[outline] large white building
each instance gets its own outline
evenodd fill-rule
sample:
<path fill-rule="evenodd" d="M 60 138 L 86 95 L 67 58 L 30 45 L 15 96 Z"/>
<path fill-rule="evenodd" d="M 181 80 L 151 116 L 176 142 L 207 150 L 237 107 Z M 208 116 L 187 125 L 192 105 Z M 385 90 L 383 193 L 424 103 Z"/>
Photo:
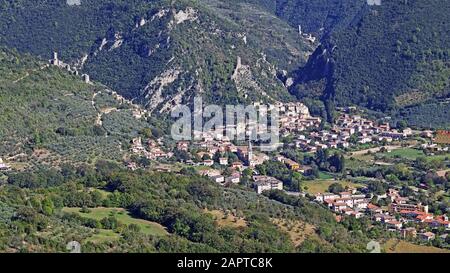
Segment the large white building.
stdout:
<path fill-rule="evenodd" d="M 253 178 L 254 182 L 254 186 L 256 190 L 257 193 L 260 194 L 265 191 L 270 190 L 283 190 L 283 183 L 279 180 L 275 178 L 267 176 L 254 176 Z"/>

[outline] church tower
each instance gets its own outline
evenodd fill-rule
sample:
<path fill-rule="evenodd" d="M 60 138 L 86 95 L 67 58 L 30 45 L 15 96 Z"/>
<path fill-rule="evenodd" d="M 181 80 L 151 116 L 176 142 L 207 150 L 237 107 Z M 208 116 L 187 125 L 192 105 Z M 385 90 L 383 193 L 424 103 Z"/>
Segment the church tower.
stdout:
<path fill-rule="evenodd" d="M 252 167 L 253 157 L 253 149 L 251 139 L 251 137 L 248 142 L 248 157 L 247 155 L 248 162 L 248 166 Z"/>

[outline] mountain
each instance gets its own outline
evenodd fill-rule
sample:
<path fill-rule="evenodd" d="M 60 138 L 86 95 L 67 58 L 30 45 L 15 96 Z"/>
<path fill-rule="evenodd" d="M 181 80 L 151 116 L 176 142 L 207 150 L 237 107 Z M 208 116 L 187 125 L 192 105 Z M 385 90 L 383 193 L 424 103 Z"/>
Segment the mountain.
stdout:
<path fill-rule="evenodd" d="M 118 1 L 82 1 L 81 5 L 69 5 L 64 1 L 40 1 L 7 1 L 0 6 L 1 17 L 0 22 L 1 44 L 48 59 L 53 51 L 58 52 L 63 60 L 76 66 L 96 80 L 110 86 L 126 97 L 141 103 L 151 111 L 167 111 L 173 104 L 191 101 L 194 95 L 203 94 L 208 101 L 221 104 L 260 100 L 268 101 L 293 99 L 279 77 L 298 66 L 305 64 L 315 45 L 307 41 L 285 22 L 257 4 L 228 1 Z"/>
<path fill-rule="evenodd" d="M 39 165 L 44 164 L 59 165 L 65 162 L 87 162 L 98 157 L 120 161 L 126 152 L 126 148 L 132 137 L 137 135 L 139 131 L 148 126 L 145 120 L 137 118 L 136 113 L 140 107 L 124 101 L 109 89 L 100 84 L 94 83 L 86 84 L 81 78 L 64 70 L 40 61 L 30 55 L 23 55 L 8 49 L 0 48 L 0 153 L 6 157 L 15 155 L 14 162 L 32 162 Z"/>
<path fill-rule="evenodd" d="M 290 24 L 292 28 L 300 28 L 305 35 L 311 35 L 319 39 L 320 44 L 310 57 L 307 64 L 293 71 L 286 79 L 293 78 L 294 84 L 290 85 L 290 92 L 306 102 L 318 99 L 322 100 L 327 108 L 329 121 L 333 120 L 333 111 L 336 106 L 357 105 L 392 116 L 394 122 L 404 120 L 414 126 L 439 128 L 450 127 L 449 87 L 450 79 L 449 50 L 450 42 L 447 34 L 450 28 L 446 18 L 450 10 L 449 1 L 435 0 L 407 0 L 381 1 L 381 5 L 377 5 L 375 0 L 370 6 L 366 0 L 291 0 L 259 1 L 245 0 L 259 5 L 264 9 Z"/>
<path fill-rule="evenodd" d="M 292 25 L 296 29 L 300 26 L 303 33 L 311 33 L 319 37 L 327 35 L 336 30 L 349 24 L 367 5 L 367 0 L 311 0 L 307 1 L 303 0 L 242 0 L 240 1 L 251 2 L 259 5 L 268 11 Z"/>
<path fill-rule="evenodd" d="M 315 114 L 321 114 L 323 107 L 327 110 L 329 122 L 333 120 L 334 110 L 337 106 L 357 105 L 393 118 L 393 122 L 404 120 L 411 125 L 426 127 L 449 127 L 449 44 L 447 16 L 450 10 L 450 3 L 440 0 L 406 0 L 382 1 L 381 5 L 369 5 L 366 0 L 257 0 L 233 0 L 123 1 L 119 0 L 81 1 L 81 5 L 70 5 L 65 1 L 9 1 L 0 4 L 0 44 L 48 59 L 53 51 L 59 52 L 63 60 L 74 65 L 97 81 L 112 87 L 127 98 L 145 106 L 153 113 L 167 112 L 175 103 L 190 103 L 195 95 L 202 95 L 208 102 L 217 104 L 298 99 L 307 102 Z"/>
<path fill-rule="evenodd" d="M 450 117 L 448 101 L 450 93 L 450 38 L 447 34 L 450 29 L 446 16 L 450 11 L 450 5 L 447 1 L 429 0 L 424 1 L 409 0 L 407 1 L 382 1 L 381 5 L 365 5 L 353 12 L 343 14 L 344 18 L 331 25 L 327 34 L 322 36 L 321 43 L 309 60 L 307 65 L 294 72 L 295 83 L 290 91 L 300 98 L 311 97 L 320 98 L 330 106 L 360 105 L 369 109 L 391 114 L 397 119 L 404 119 L 413 125 L 441 127 L 450 126 L 448 121 Z M 292 26 L 301 22 L 294 17 L 287 17 Z M 301 4 L 305 1 L 295 1 Z M 338 1 L 327 1 L 331 3 Z"/>

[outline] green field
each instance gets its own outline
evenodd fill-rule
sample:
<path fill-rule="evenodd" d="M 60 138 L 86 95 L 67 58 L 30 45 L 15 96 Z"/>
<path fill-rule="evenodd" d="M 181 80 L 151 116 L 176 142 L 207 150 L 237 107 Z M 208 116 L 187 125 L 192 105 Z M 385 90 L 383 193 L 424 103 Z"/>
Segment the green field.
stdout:
<path fill-rule="evenodd" d="M 328 180 L 333 179 L 333 176 L 330 174 L 326 172 L 320 171 L 318 177 L 319 180 Z"/>
<path fill-rule="evenodd" d="M 314 180 L 312 181 L 307 181 L 303 183 L 303 187 L 307 187 L 306 193 L 307 192 L 310 194 L 314 194 L 327 192 L 330 185 L 334 183 L 338 183 L 342 185 L 344 187 L 351 187 L 358 188 L 362 186 L 363 185 L 357 184 L 349 181 L 345 181 L 325 180 Z"/>
<path fill-rule="evenodd" d="M 389 158 L 398 158 L 396 157 L 404 158 L 410 160 L 416 160 L 418 157 L 425 156 L 424 152 L 423 151 L 411 148 L 403 148 L 405 149 L 401 149 L 393 150 L 392 152 L 384 154 Z"/>
<path fill-rule="evenodd" d="M 364 167 L 369 167 L 373 165 L 373 160 L 374 162 L 373 155 L 368 155 L 366 160 L 365 158 L 364 160 L 359 158 L 358 159 L 354 158 L 351 159 L 347 159 L 345 163 L 346 168 L 351 170 L 352 169 L 358 169 Z"/>
<path fill-rule="evenodd" d="M 86 241 L 94 243 L 98 243 L 109 242 L 114 240 L 118 240 L 120 239 L 120 235 L 111 230 L 99 229 L 97 234 L 94 235 L 87 239 L 86 240 Z"/>
<path fill-rule="evenodd" d="M 120 222 L 127 225 L 134 224 L 138 225 L 141 229 L 142 233 L 149 235 L 163 236 L 168 234 L 165 228 L 161 225 L 157 223 L 145 220 L 132 217 L 125 209 L 119 208 L 92 208 L 90 213 L 84 213 L 80 212 L 80 208 L 63 208 L 63 212 L 72 213 L 77 213 L 83 217 L 97 220 L 101 220 L 109 216 L 114 215 L 117 219 Z"/>
<path fill-rule="evenodd" d="M 438 155 L 426 156 L 426 159 L 429 160 L 444 160 L 442 161 L 449 160 L 450 158 L 450 153 L 445 153 L 447 154 Z"/>

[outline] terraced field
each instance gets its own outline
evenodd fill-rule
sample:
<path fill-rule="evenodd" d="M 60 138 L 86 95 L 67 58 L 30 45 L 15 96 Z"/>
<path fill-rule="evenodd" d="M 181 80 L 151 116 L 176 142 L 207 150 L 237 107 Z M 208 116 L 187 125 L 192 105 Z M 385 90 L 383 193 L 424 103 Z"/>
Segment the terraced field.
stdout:
<path fill-rule="evenodd" d="M 417 245 L 409 242 L 404 241 L 400 241 L 393 239 L 391 239 L 385 243 L 383 247 L 386 252 L 389 253 L 450 253 L 450 250 L 442 249 L 430 246 Z"/>

